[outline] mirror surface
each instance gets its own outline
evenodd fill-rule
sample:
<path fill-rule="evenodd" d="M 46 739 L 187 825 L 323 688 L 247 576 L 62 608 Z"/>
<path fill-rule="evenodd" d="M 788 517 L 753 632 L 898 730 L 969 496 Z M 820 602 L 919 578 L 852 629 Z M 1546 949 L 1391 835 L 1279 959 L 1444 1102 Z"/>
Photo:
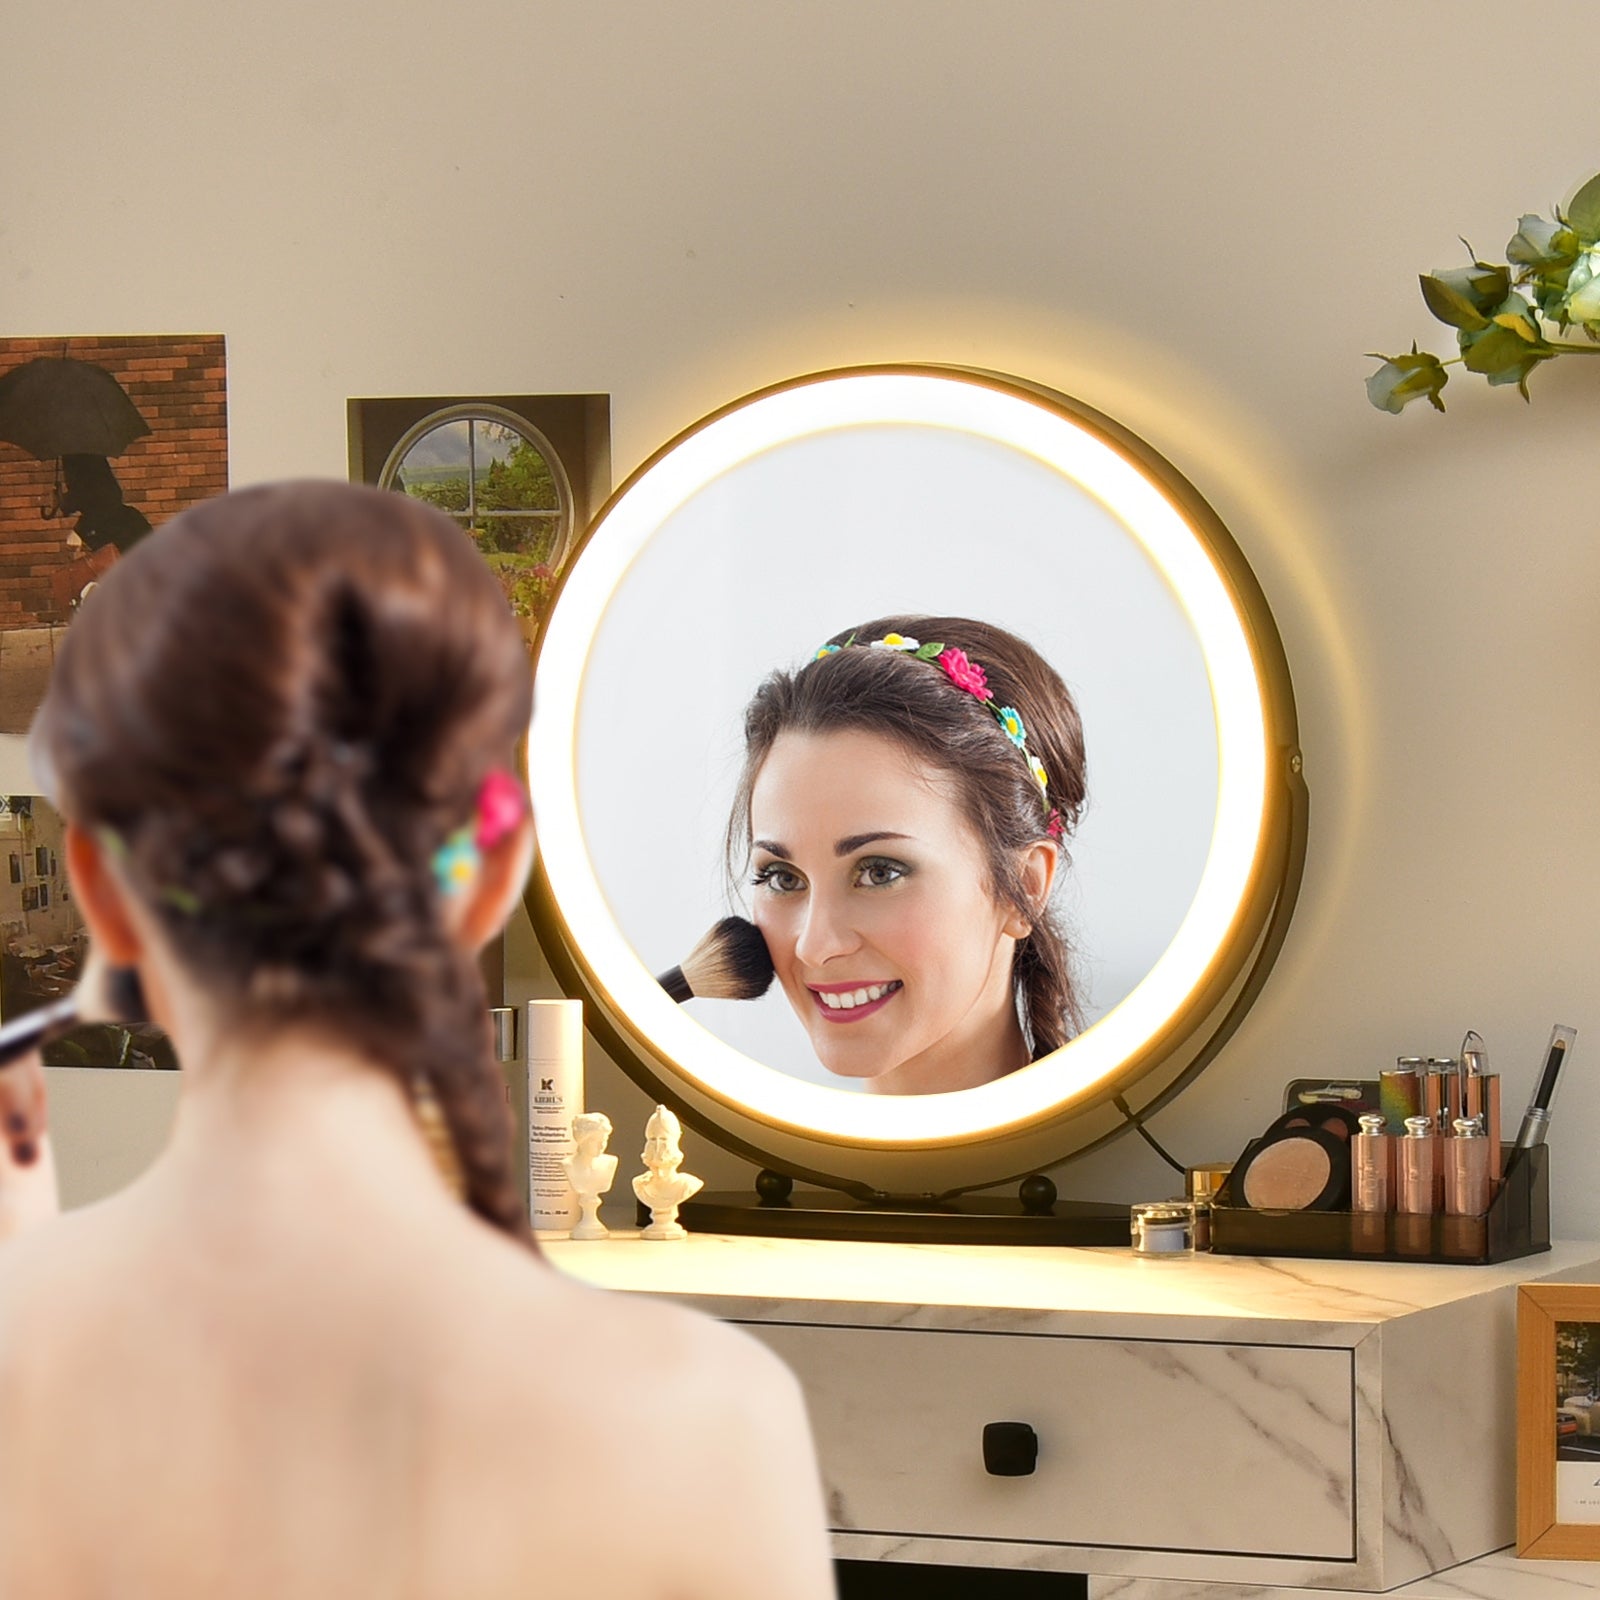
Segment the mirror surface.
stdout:
<path fill-rule="evenodd" d="M 748 874 L 725 871 L 724 839 L 743 757 L 743 712 L 756 685 L 775 668 L 800 668 L 824 640 L 870 618 L 899 613 L 969 616 L 1004 627 L 1034 646 L 1065 680 L 1083 720 L 1089 798 L 1054 898 L 1071 943 L 1088 1024 L 1131 994 L 1175 936 L 1200 882 L 1216 819 L 1217 733 L 1205 663 L 1192 625 L 1159 570 L 1122 523 L 1080 485 L 1025 453 L 950 428 L 870 425 L 818 433 L 743 461 L 694 495 L 664 522 L 619 584 L 594 636 L 577 724 L 578 795 L 583 837 L 606 901 L 624 939 L 653 972 L 673 967 L 722 915 L 751 913 Z M 691 1001 L 695 1021 L 755 1061 L 809 1082 L 854 1094 L 871 1081 L 826 1071 L 779 984 L 758 1001 Z"/>
<path fill-rule="evenodd" d="M 1296 887 L 1304 818 L 1291 689 L 1269 613 L 1238 550 L 1191 485 L 1143 443 L 1081 405 L 1004 379 L 946 369 L 888 368 L 821 374 L 736 402 L 668 444 L 617 492 L 580 547 L 540 640 L 529 755 L 542 855 L 529 905 L 558 970 L 591 1001 L 591 1023 L 645 1083 L 727 1126 L 866 1150 L 930 1151 L 965 1141 L 1001 1142 L 1078 1117 L 1106 1138 L 1107 1101 L 1141 1078 L 1164 1094 L 1238 1021 L 1274 956 Z M 1061 1049 L 959 1093 L 862 1093 L 862 1079 L 829 1072 L 779 986 L 758 1001 L 669 1000 L 657 982 L 724 913 L 749 909 L 752 887 L 737 850 L 731 884 L 723 845 L 743 756 L 743 709 L 766 674 L 805 665 L 827 638 L 896 612 L 976 618 L 1027 640 L 1066 684 L 1082 716 L 1089 796 L 1056 890 L 1085 1007 L 1085 1027 Z"/>

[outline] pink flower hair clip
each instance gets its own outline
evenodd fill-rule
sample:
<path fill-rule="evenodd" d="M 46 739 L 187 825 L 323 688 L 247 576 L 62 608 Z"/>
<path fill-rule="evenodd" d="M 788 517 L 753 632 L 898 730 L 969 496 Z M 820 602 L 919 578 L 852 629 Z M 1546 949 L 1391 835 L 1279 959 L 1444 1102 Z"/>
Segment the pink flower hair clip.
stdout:
<path fill-rule="evenodd" d="M 475 799 L 473 820 L 452 832 L 431 858 L 431 868 L 441 893 L 448 895 L 472 881 L 481 865 L 483 852 L 491 850 L 516 832 L 528 810 L 527 793 L 508 770 L 491 769 L 481 782 Z"/>

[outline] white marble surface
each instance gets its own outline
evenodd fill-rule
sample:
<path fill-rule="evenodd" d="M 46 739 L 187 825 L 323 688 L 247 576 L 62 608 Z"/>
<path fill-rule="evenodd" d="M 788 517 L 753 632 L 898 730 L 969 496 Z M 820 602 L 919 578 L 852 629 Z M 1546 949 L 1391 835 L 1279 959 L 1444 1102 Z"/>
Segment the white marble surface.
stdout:
<path fill-rule="evenodd" d="M 1548 1253 L 1488 1267 L 1202 1255 L 1182 1260 L 1138 1258 L 1128 1249 L 906 1244 L 694 1235 L 666 1253 L 640 1241 L 636 1230 L 614 1230 L 610 1240 L 588 1244 L 558 1241 L 543 1247 L 559 1269 L 592 1284 L 632 1292 L 666 1293 L 730 1318 L 952 1328 L 992 1331 L 1128 1334 L 1131 1317 L 1150 1335 L 1230 1338 L 1247 1326 L 1253 1338 L 1269 1342 L 1332 1342 L 1354 1346 L 1374 1328 L 1400 1316 L 1464 1300 L 1490 1289 L 1563 1274 L 1595 1261 L 1600 1245 L 1557 1243 Z"/>
<path fill-rule="evenodd" d="M 1498 1551 L 1467 1564 L 1424 1577 L 1386 1593 L 1385 1600 L 1573 1600 L 1600 1594 L 1600 1562 L 1521 1561 L 1509 1550 Z M 1092 1576 L 1089 1581 L 1089 1600 L 1327 1600 L 1327 1589 L 1205 1581 Z"/>
<path fill-rule="evenodd" d="M 1514 1286 L 1551 1277 L 1600 1282 L 1600 1245 L 1572 1244 L 1493 1268 L 1225 1257 L 1146 1261 L 1123 1249 L 942 1246 L 695 1236 L 667 1250 L 621 1234 L 603 1243 L 550 1245 L 551 1261 L 583 1280 L 623 1291 L 670 1294 L 762 1336 L 798 1371 L 811 1407 L 841 1557 L 1089 1573 L 1114 1600 L 1226 1600 L 1338 1590 L 1382 1591 L 1472 1561 L 1513 1538 Z M 1030 1420 L 1041 1438 L 1038 1476 L 998 1481 L 984 1474 L 979 1443 L 984 1420 Z"/>

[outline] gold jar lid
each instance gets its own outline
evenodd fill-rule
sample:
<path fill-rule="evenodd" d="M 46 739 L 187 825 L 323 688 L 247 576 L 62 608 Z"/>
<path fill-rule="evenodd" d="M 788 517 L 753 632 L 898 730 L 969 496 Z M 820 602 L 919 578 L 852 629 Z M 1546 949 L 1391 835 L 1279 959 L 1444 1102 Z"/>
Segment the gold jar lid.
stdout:
<path fill-rule="evenodd" d="M 1190 1199 L 1196 1201 L 1210 1201 L 1226 1182 L 1231 1173 L 1232 1163 L 1213 1163 L 1186 1168 L 1186 1191 Z"/>

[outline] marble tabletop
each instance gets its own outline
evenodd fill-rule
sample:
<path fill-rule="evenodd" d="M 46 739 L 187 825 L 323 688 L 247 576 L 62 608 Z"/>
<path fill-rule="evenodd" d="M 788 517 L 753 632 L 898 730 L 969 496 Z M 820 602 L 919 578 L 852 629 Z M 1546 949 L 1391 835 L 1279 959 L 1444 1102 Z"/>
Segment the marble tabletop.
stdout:
<path fill-rule="evenodd" d="M 1489 1267 L 1208 1255 L 1186 1258 L 1140 1258 L 1127 1248 L 943 1245 L 698 1235 L 676 1242 L 644 1242 L 634 1230 L 615 1230 L 608 1240 L 586 1243 L 547 1239 L 541 1246 L 557 1268 L 590 1284 L 618 1290 L 672 1294 L 728 1317 L 770 1318 L 780 1306 L 783 1319 L 914 1326 L 936 1307 L 938 1325 L 1091 1333 L 1139 1319 L 1144 1332 L 1169 1336 L 1227 1337 L 1248 1321 L 1259 1339 L 1353 1343 L 1384 1322 L 1508 1285 L 1572 1273 L 1581 1280 L 1596 1259 L 1594 1243 L 1558 1243 L 1548 1252 Z"/>
<path fill-rule="evenodd" d="M 1575 1600 L 1600 1593 L 1600 1562 L 1521 1560 L 1508 1548 L 1386 1591 L 1382 1600 Z M 1203 1580 L 1166 1580 L 1119 1575 L 1090 1577 L 1089 1600 L 1333 1600 L 1328 1589 Z"/>

